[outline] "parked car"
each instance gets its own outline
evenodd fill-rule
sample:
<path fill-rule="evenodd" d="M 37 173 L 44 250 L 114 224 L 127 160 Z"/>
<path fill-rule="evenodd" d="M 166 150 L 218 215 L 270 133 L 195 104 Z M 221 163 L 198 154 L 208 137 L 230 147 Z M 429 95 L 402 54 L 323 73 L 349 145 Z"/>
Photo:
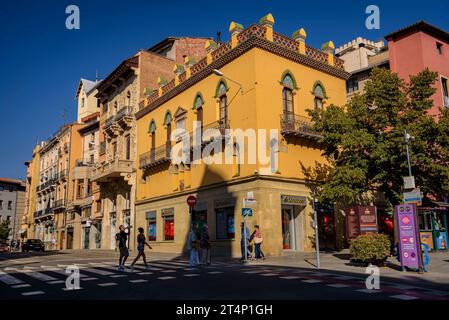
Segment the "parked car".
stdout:
<path fill-rule="evenodd" d="M 43 242 L 39 239 L 29 239 L 25 241 L 25 242 L 22 246 L 22 252 L 37 251 L 43 252 L 45 251 L 45 247 Z"/>
<path fill-rule="evenodd" d="M 7 244 L 1 243 L 0 244 L 0 252 L 9 252 L 9 248 Z"/>

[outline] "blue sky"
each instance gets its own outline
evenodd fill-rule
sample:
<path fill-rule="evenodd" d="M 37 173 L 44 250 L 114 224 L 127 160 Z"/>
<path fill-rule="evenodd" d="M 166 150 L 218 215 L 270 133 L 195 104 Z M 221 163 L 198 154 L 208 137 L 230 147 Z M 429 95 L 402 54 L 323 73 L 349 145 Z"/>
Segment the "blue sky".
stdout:
<path fill-rule="evenodd" d="M 105 0 L 23 0 L 7 1 L 1 0 L 0 5 L 0 37 L 1 44 L 0 57 L 1 74 L 0 81 L 0 177 L 25 178 L 24 162 L 30 158 L 32 149 L 36 141 L 45 139 L 52 135 L 63 122 L 63 108 L 68 110 L 67 121 L 74 121 L 76 113 L 75 95 L 80 76 L 94 80 L 96 69 L 103 78 L 119 63 L 142 48 L 146 48 L 168 36 L 203 36 L 214 37 L 217 31 L 222 31 L 222 40 L 228 40 L 228 24 L 233 20 L 247 26 L 271 11 L 276 21 L 274 29 L 289 36 L 300 27 L 304 27 L 308 33 L 307 43 L 319 48 L 324 41 L 333 40 L 337 47 L 359 35 L 376 41 L 390 32 L 422 19 L 449 31 L 449 0 L 410 1 L 358 0 L 309 1 L 253 0 L 228 1 L 212 0 L 181 1 Z M 367 30 L 365 26 L 365 8 L 371 4 L 379 5 L 381 12 L 381 30 Z M 67 30 L 65 26 L 65 8 L 71 4 L 79 5 L 81 15 L 81 30 Z"/>

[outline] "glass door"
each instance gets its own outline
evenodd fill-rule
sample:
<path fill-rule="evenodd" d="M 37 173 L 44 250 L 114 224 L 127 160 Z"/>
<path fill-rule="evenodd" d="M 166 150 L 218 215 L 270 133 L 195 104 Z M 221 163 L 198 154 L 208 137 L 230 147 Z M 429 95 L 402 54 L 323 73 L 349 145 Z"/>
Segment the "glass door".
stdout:
<path fill-rule="evenodd" d="M 283 249 L 286 250 L 294 250 L 296 249 L 295 242 L 295 237 L 293 209 L 291 208 L 282 208 L 282 229 L 283 245 Z"/>

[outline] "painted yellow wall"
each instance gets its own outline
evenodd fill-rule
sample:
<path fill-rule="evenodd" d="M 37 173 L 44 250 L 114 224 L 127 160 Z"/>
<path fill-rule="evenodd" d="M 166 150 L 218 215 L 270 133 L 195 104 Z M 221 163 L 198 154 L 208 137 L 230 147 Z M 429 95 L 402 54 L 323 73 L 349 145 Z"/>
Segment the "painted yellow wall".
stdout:
<path fill-rule="evenodd" d="M 311 92 L 314 84 L 318 79 L 324 85 L 328 98 L 325 105 L 333 104 L 342 105 L 346 103 L 345 80 L 324 73 L 271 54 L 260 49 L 252 49 L 220 70 L 229 78 L 236 80 L 243 85 L 243 94 L 238 92 L 240 88 L 237 84 L 227 81 L 228 86 L 229 116 L 231 129 L 240 128 L 244 130 L 248 128 L 280 129 L 280 116 L 282 112 L 282 86 L 279 82 L 284 71 L 289 69 L 297 82 L 299 89 L 295 91 L 294 105 L 295 113 L 304 116 L 308 115 L 305 110 L 313 107 L 314 97 Z M 137 121 L 137 155 L 150 151 L 151 139 L 148 131 L 150 123 L 154 119 L 156 123 L 156 148 L 166 143 L 166 129 L 163 124 L 165 115 L 168 109 L 173 116 L 179 106 L 188 110 L 187 131 L 192 132 L 192 124 L 196 117 L 196 113 L 192 108 L 196 93 L 201 92 L 204 100 L 203 112 L 204 126 L 218 119 L 218 104 L 214 94 L 221 77 L 211 75 L 196 84 L 160 106 Z M 282 143 L 281 151 L 279 155 L 279 172 L 277 176 L 303 179 L 300 161 L 306 166 L 311 166 L 316 161 L 323 161 L 321 155 L 322 151 L 316 148 Z M 151 174 L 147 182 L 143 184 L 141 171 L 138 167 L 138 176 L 137 201 L 173 193 L 173 180 L 175 175 L 169 174 L 167 170 Z M 232 179 L 233 173 L 232 165 L 210 165 L 208 169 L 217 173 L 203 181 L 203 176 L 206 169 L 206 165 L 197 165 L 191 167 L 191 189 L 221 181 L 227 181 Z M 240 177 L 254 174 L 254 170 L 260 170 L 262 166 L 242 164 Z M 173 122 L 172 131 L 176 128 Z M 247 157 L 247 148 L 244 155 Z"/>

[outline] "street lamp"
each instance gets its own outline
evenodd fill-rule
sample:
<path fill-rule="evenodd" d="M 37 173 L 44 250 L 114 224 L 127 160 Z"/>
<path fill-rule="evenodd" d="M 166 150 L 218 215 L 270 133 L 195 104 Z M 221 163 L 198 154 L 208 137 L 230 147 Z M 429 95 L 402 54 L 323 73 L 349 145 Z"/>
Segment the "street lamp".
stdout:
<path fill-rule="evenodd" d="M 221 77 L 222 77 L 240 86 L 240 89 L 243 94 L 243 85 L 236 81 L 224 75 L 221 71 L 217 69 L 213 69 L 213 73 L 218 76 Z"/>

